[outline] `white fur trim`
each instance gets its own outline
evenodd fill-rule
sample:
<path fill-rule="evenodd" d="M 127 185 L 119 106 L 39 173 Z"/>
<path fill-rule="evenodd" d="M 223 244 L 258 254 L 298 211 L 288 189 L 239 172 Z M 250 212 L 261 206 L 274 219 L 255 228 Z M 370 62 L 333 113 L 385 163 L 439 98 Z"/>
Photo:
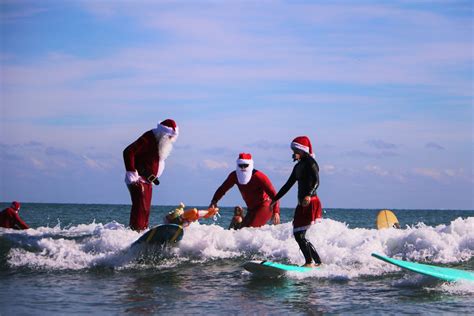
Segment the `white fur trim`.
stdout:
<path fill-rule="evenodd" d="M 249 159 L 237 159 L 236 161 L 237 165 L 242 164 L 253 164 L 253 160 Z"/>
<path fill-rule="evenodd" d="M 175 130 L 172 128 L 168 127 L 164 125 L 158 124 L 157 127 L 157 131 L 161 133 L 164 133 L 168 135 L 177 137 L 179 134 L 179 129 L 177 125 Z"/>
<path fill-rule="evenodd" d="M 137 171 L 136 170 L 134 171 L 126 171 L 125 178 L 125 182 L 128 186 L 129 185 L 136 182 L 140 180 L 140 177 Z"/>
<path fill-rule="evenodd" d="M 295 233 L 301 231 L 308 230 L 314 222 L 313 221 L 310 225 L 299 227 L 297 227 L 293 229 L 293 233 Z"/>
<path fill-rule="evenodd" d="M 165 168 L 165 160 L 161 160 L 160 159 L 157 173 L 157 177 L 159 178 L 162 174 Z"/>
<path fill-rule="evenodd" d="M 309 154 L 310 153 L 309 151 L 309 147 L 307 146 L 302 145 L 296 142 L 292 142 L 291 145 L 292 150 L 294 148 L 301 150 Z"/>

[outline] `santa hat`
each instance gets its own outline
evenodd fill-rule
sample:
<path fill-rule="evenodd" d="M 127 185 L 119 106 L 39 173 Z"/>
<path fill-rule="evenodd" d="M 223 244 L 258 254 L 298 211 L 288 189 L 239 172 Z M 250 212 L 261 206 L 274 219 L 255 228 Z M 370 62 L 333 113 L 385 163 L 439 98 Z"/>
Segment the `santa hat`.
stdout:
<path fill-rule="evenodd" d="M 252 157 L 250 153 L 240 153 L 238 159 L 236 161 L 237 165 L 244 164 L 252 165 L 253 163 Z"/>
<path fill-rule="evenodd" d="M 179 129 L 175 121 L 171 119 L 167 119 L 158 124 L 157 128 L 158 132 L 160 132 L 168 135 L 177 137 L 179 134 Z"/>
<path fill-rule="evenodd" d="M 18 211 L 19 210 L 21 205 L 20 204 L 18 201 L 13 201 L 11 204 L 11 208 L 15 210 L 16 211 Z"/>
<path fill-rule="evenodd" d="M 291 143 L 291 149 L 298 149 L 309 154 L 310 156 L 314 157 L 314 152 L 313 154 L 312 146 L 310 140 L 307 136 L 298 136 L 300 137 L 296 137 Z"/>

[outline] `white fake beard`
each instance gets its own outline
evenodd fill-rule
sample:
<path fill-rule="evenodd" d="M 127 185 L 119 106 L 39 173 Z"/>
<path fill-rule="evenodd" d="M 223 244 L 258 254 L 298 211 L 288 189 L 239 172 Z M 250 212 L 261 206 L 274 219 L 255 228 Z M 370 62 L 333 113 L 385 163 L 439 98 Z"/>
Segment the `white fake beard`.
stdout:
<path fill-rule="evenodd" d="M 243 169 L 237 166 L 236 171 L 236 173 L 239 184 L 244 185 L 248 183 L 251 179 L 253 172 L 253 165 L 249 165 L 247 168 Z"/>
<path fill-rule="evenodd" d="M 160 177 L 164 170 L 165 166 L 165 161 L 170 154 L 173 148 L 173 144 L 176 139 L 174 137 L 170 139 L 167 134 L 161 133 L 159 133 L 157 138 L 158 140 L 158 152 L 160 161 L 159 162 L 159 167 L 157 173 L 157 177 Z M 157 136 L 156 133 L 155 136 Z"/>
<path fill-rule="evenodd" d="M 158 143 L 158 152 L 160 159 L 161 160 L 165 161 L 170 154 L 173 148 L 173 143 L 175 142 L 176 138 L 177 137 L 173 137 L 171 138 L 165 133 L 161 132 L 157 132 L 156 128 L 155 130 L 153 130 Z"/>
<path fill-rule="evenodd" d="M 160 159 L 161 160 L 166 160 L 167 158 L 170 154 L 173 148 L 173 141 L 171 140 L 167 137 L 162 137 L 158 144 L 158 151 Z"/>

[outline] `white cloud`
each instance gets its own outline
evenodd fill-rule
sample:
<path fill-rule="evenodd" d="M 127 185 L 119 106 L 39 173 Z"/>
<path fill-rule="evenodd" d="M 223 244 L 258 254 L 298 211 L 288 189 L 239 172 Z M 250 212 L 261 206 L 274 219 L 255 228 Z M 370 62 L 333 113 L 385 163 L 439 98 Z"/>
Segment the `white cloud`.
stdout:
<path fill-rule="evenodd" d="M 70 151 L 71 155 L 62 155 L 59 151 L 51 159 L 33 150 L 20 157 L 31 157 L 28 163 L 53 174 L 57 169 L 86 172 L 119 166 L 122 173 L 121 150 L 147 129 L 154 127 L 160 115 L 170 115 L 183 123 L 179 142 L 193 147 L 180 150 L 179 163 L 208 170 L 232 170 L 237 152 L 248 150 L 255 154 L 257 167 L 286 179 L 292 168 L 288 144 L 294 136 L 306 134 L 312 138 L 323 174 L 351 178 L 355 182 L 362 177 L 404 180 L 416 175 L 436 179 L 469 179 L 469 173 L 459 169 L 413 168 L 419 166 L 453 165 L 451 158 L 466 161 L 465 147 L 466 139 L 472 144 L 472 121 L 465 118 L 461 123 L 448 116 L 455 112 L 461 116 L 472 95 L 472 79 L 466 71 L 472 63 L 471 21 L 459 15 L 447 13 L 439 14 L 429 9 L 404 9 L 395 2 L 388 6 L 351 4 L 343 5 L 294 5 L 283 2 L 224 2 L 214 1 L 181 3 L 162 1 L 81 1 L 100 18 L 94 22 L 113 27 L 125 18 L 128 22 L 127 30 L 138 34 L 132 45 L 124 38 L 123 45 L 96 56 L 77 48 L 66 53 L 55 51 L 23 61 L 21 52 L 16 56 L 10 51 L 0 52 L 2 119 L 1 135 L 10 142 L 19 143 L 35 140 Z M 421 147 L 434 139 L 451 146 L 437 155 L 426 157 Z M 397 152 L 366 152 L 364 140 L 376 138 L 371 144 L 379 150 L 396 148 Z M 190 158 L 191 153 L 212 157 L 199 163 Z M 430 100 L 439 97 L 443 104 L 431 109 Z M 16 17 L 31 15 L 31 20 L 40 12 L 24 12 Z M 448 115 L 438 109 L 456 105 Z M 108 158 L 97 158 L 96 151 L 110 154 Z M 348 32 L 355 25 L 359 26 L 357 32 Z M 328 142 L 336 148 L 321 147 Z M 428 148 L 439 148 L 435 142 Z M 87 151 L 90 146 L 98 149 Z"/>
<path fill-rule="evenodd" d="M 90 158 L 85 155 L 82 156 L 82 157 L 85 161 L 86 165 L 92 169 L 101 169 L 99 170 L 105 169 L 103 165 L 98 161 Z"/>
<path fill-rule="evenodd" d="M 40 160 L 33 157 L 30 157 L 30 160 L 34 167 L 40 170 L 44 170 L 45 169 L 45 165 L 43 161 Z"/>
<path fill-rule="evenodd" d="M 428 142 L 430 143 L 426 143 L 425 147 L 427 148 L 439 150 L 445 150 L 445 148 L 437 143 L 433 142 Z"/>
<path fill-rule="evenodd" d="M 442 173 L 438 170 L 425 168 L 416 168 L 412 171 L 414 171 L 414 174 L 424 176 L 424 177 L 428 177 L 436 180 L 440 180 L 441 178 Z"/>
<path fill-rule="evenodd" d="M 202 161 L 202 165 L 206 168 L 211 170 L 220 169 L 229 169 L 229 164 L 226 162 L 216 161 L 208 159 L 205 159 Z"/>
<path fill-rule="evenodd" d="M 8 7 L 5 2 L 8 2 L 8 0 L 2 0 L 2 10 L 0 10 L 0 20 L 2 23 L 6 23 L 14 21 L 14 20 L 30 18 L 36 16 L 49 10 L 45 7 L 34 7 L 30 5 L 22 7 L 17 7 L 13 10 L 7 10 Z M 11 1 L 12 5 L 19 1 Z"/>
<path fill-rule="evenodd" d="M 374 165 L 367 165 L 365 168 L 365 170 L 376 175 L 386 177 L 384 176 L 388 176 L 390 173 L 386 170 L 378 166 Z"/>
<path fill-rule="evenodd" d="M 460 180 L 469 182 L 474 183 L 473 179 L 473 175 L 468 173 L 463 168 L 455 169 L 445 169 L 423 168 L 413 168 L 413 174 L 433 179 L 439 182 L 445 183 L 450 180 Z"/>
<path fill-rule="evenodd" d="M 111 80 L 91 80 L 94 84 L 104 84 L 113 91 L 114 83 L 132 89 L 147 82 L 154 85 L 164 82 L 187 82 L 192 84 L 210 82 L 257 80 L 320 80 L 345 83 L 370 84 L 386 83 L 450 85 L 439 71 L 440 67 L 452 65 L 452 61 L 469 63 L 472 59 L 469 41 L 464 42 L 449 40 L 439 43 L 427 43 L 426 38 L 393 47 L 388 39 L 381 33 L 377 39 L 367 39 L 366 47 L 359 47 L 360 43 L 341 42 L 320 44 L 310 37 L 305 37 L 297 32 L 291 33 L 281 26 L 270 27 L 280 19 L 289 24 L 309 15 L 313 24 L 314 16 L 306 10 L 322 17 L 337 16 L 344 18 L 358 16 L 361 11 L 369 17 L 379 18 L 388 16 L 400 23 L 407 20 L 436 32 L 430 28 L 447 20 L 430 12 L 431 22 L 425 22 L 427 15 L 411 11 L 394 10 L 380 5 L 376 8 L 359 6 L 273 6 L 261 24 L 252 21 L 251 28 L 246 23 L 251 17 L 246 16 L 248 10 L 240 14 L 232 11 L 235 5 L 212 6 L 198 11 L 203 13 L 197 18 L 196 7 L 162 9 L 159 4 L 156 10 L 149 9 L 150 3 L 142 7 L 125 3 L 125 5 L 96 5 L 103 11 L 135 16 L 138 24 L 145 20 L 149 26 L 157 26 L 167 35 L 175 40 L 164 46 L 158 41 L 142 47 L 126 48 L 104 58 L 93 60 L 85 60 L 57 55 L 45 61 L 44 69 L 15 67 L 13 73 L 6 67 L 5 82 L 18 78 L 43 86 L 59 84 L 74 80 L 103 77 L 112 73 L 129 73 L 134 75 Z M 279 13 L 291 13 L 284 18 L 280 16 L 273 18 L 270 13 L 275 10 Z M 287 32 L 283 35 L 277 35 L 280 28 Z M 262 28 L 262 32 L 255 34 L 251 31 Z M 96 7 L 95 3 L 88 3 L 88 7 Z M 332 28 L 336 24 L 330 23 L 326 27 Z M 242 6 L 250 10 L 254 6 Z M 411 27 L 406 25 L 405 32 Z M 379 45 L 370 45 L 374 41 Z M 353 57 L 359 55 L 369 57 Z"/>
<path fill-rule="evenodd" d="M 335 166 L 331 164 L 325 164 L 321 166 L 321 171 L 327 174 L 335 174 L 337 171 L 336 166 Z"/>

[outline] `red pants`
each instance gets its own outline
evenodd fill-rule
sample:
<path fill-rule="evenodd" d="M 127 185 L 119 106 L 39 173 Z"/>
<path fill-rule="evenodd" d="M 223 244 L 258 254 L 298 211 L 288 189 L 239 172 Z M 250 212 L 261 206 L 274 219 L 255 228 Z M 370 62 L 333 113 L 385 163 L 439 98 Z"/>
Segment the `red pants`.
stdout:
<path fill-rule="evenodd" d="M 266 201 L 258 207 L 253 209 L 248 209 L 245 217 L 242 224 L 242 227 L 260 227 L 265 225 L 271 218 L 273 214 L 272 210 L 270 208 L 270 202 L 272 201 Z"/>
<path fill-rule="evenodd" d="M 322 206 L 320 201 L 317 196 L 313 196 L 308 206 L 304 207 L 301 205 L 299 203 L 295 210 L 293 224 L 294 230 L 300 228 L 300 230 L 305 228 L 309 228 L 310 225 L 314 224 L 315 220 L 322 217 Z"/>
<path fill-rule="evenodd" d="M 140 185 L 128 185 L 129 192 L 131 197 L 132 205 L 130 216 L 130 228 L 137 231 L 141 231 L 147 229 L 149 225 L 149 218 L 151 206 L 152 192 L 152 184 L 146 183 L 140 183 Z"/>

